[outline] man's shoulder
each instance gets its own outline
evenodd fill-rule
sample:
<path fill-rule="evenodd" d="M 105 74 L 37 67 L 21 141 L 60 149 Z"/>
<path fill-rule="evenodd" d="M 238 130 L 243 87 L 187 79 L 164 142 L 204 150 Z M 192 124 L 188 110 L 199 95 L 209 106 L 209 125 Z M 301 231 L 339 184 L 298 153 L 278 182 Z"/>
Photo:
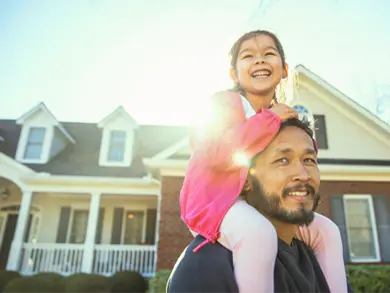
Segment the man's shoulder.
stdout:
<path fill-rule="evenodd" d="M 231 251 L 225 248 L 218 243 L 214 244 L 210 243 L 205 245 L 196 252 L 192 251 L 201 244 L 206 239 L 198 235 L 188 246 L 176 264 L 169 281 L 167 291 L 172 293 L 175 292 L 239 292 L 235 281 L 232 255 Z"/>

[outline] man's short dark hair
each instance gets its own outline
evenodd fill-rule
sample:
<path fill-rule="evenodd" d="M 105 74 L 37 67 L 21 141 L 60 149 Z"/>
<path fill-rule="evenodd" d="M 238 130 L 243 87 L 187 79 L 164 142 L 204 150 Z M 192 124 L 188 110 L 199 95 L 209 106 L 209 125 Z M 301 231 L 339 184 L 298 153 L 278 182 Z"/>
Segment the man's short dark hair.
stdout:
<path fill-rule="evenodd" d="M 314 144 L 314 133 L 312 129 L 312 123 L 310 123 L 308 119 L 305 118 L 301 120 L 296 118 L 290 118 L 281 124 L 281 125 L 278 132 L 279 133 L 285 128 L 289 126 L 293 126 L 301 129 L 305 131 L 310 137 L 313 141 Z M 261 152 L 260 152 L 252 157 L 250 167 L 254 167 L 258 157 L 260 156 Z"/>

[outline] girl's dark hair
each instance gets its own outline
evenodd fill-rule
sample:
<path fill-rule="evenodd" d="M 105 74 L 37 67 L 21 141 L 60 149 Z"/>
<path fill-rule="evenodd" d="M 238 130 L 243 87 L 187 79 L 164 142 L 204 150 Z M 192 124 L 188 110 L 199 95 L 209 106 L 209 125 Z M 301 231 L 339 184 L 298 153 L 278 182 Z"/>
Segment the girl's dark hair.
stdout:
<path fill-rule="evenodd" d="M 236 70 L 236 65 L 238 57 L 238 56 L 242 43 L 248 40 L 260 35 L 264 35 L 268 36 L 273 39 L 273 40 L 280 55 L 282 60 L 282 64 L 283 68 L 286 66 L 286 62 L 284 50 L 282 45 L 280 41 L 276 35 L 266 30 L 255 30 L 257 31 L 252 31 L 245 34 L 240 37 L 234 44 L 230 50 L 229 55 L 231 68 L 235 70 Z M 241 92 L 239 93 L 243 94 L 243 90 L 240 86 L 239 84 L 235 84 L 231 91 Z M 275 102 L 276 101 L 276 97 L 274 97 Z"/>

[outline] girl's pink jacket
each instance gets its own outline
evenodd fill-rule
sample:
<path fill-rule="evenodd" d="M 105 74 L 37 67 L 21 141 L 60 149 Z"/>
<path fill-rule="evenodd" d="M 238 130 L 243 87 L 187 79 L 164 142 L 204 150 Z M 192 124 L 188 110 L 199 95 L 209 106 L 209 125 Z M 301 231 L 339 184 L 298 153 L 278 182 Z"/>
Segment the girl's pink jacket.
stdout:
<path fill-rule="evenodd" d="M 208 242 L 215 242 L 220 236 L 219 229 L 222 221 L 228 210 L 237 199 L 245 183 L 250 166 L 234 164 L 233 159 L 234 155 L 240 153 L 245 154 L 249 160 L 267 146 L 276 135 L 281 125 L 281 120 L 276 114 L 266 109 L 262 109 L 257 113 L 247 120 L 245 115 L 241 97 L 238 93 L 225 91 L 216 94 L 211 98 L 213 114 L 213 122 L 201 131 L 195 132 L 191 138 L 193 150 L 180 196 L 181 216 L 188 228 L 206 238 Z"/>

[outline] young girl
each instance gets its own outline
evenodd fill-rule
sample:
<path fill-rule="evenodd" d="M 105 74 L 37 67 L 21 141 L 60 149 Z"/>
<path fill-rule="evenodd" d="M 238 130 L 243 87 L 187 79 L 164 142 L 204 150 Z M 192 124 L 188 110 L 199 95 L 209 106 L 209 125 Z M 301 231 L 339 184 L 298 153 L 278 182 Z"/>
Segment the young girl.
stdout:
<path fill-rule="evenodd" d="M 180 201 L 182 218 L 193 234 L 200 234 L 207 239 L 203 244 L 219 242 L 233 252 L 233 257 L 236 280 L 241 293 L 265 292 L 274 292 L 274 266 L 277 253 L 277 234 L 272 224 L 245 201 L 239 199 L 239 195 L 243 188 L 249 171 L 249 165 L 240 164 L 237 158 L 245 157 L 248 161 L 267 146 L 277 133 L 282 122 L 298 115 L 294 109 L 282 104 L 277 104 L 275 91 L 281 80 L 287 77 L 288 68 L 281 43 L 275 35 L 267 31 L 253 31 L 242 36 L 233 46 L 230 53 L 231 61 L 231 76 L 236 85 L 234 91 L 220 92 L 212 97 L 213 121 L 207 128 L 192 137 L 193 152 L 181 192 Z M 341 237 L 337 226 L 327 218 L 316 213 L 312 224 L 308 227 L 300 227 L 297 236 L 313 249 L 326 278 L 330 289 L 334 293 L 347 292 L 347 284 L 343 260 Z"/>

